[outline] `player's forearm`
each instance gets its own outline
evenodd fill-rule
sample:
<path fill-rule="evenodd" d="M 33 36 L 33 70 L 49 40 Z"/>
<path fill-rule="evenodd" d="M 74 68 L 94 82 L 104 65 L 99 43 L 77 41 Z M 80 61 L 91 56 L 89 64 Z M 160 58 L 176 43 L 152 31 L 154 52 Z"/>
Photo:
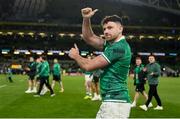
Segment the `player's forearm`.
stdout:
<path fill-rule="evenodd" d="M 91 41 L 91 38 L 94 37 L 95 34 L 94 33 L 91 26 L 91 22 L 90 18 L 83 18 L 83 22 L 82 29 L 83 39 L 87 42 Z"/>
<path fill-rule="evenodd" d="M 78 64 L 79 65 L 81 69 L 88 71 L 92 70 L 89 68 L 89 63 L 90 59 L 84 58 L 79 55 L 77 55 L 74 59 Z"/>

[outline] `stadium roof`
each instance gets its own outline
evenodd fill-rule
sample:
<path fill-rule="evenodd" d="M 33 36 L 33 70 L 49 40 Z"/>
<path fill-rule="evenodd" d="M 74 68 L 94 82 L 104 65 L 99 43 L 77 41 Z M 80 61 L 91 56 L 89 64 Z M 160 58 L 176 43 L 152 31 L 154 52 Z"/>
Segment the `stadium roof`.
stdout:
<path fill-rule="evenodd" d="M 180 11 L 180 4 L 179 0 L 0 0 L 0 21 L 30 22 L 47 23 L 70 24 L 81 24 L 82 20 L 81 16 L 80 9 L 87 6 L 99 9 L 98 13 L 92 18 L 94 24 L 99 24 L 101 20 L 104 16 L 109 15 L 116 14 L 123 17 L 125 24 L 129 25 L 162 26 L 172 26 L 179 27 L 180 25 Z"/>

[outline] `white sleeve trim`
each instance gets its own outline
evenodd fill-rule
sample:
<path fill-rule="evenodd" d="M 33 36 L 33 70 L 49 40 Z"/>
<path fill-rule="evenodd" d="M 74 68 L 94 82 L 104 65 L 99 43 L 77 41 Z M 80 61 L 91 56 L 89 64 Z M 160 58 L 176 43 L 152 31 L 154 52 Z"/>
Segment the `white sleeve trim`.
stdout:
<path fill-rule="evenodd" d="M 104 53 L 100 54 L 110 63 L 112 62 L 106 57 Z"/>

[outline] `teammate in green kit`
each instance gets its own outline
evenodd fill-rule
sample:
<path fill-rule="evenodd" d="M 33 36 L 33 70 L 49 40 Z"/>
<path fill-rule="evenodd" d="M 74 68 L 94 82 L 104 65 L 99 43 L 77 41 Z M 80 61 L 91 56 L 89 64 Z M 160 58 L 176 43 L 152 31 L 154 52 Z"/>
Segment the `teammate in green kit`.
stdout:
<path fill-rule="evenodd" d="M 36 83 L 36 89 L 40 88 L 39 87 L 40 81 L 40 77 L 37 75 L 40 73 L 41 69 L 41 64 L 42 64 L 40 60 L 40 58 L 36 58 L 36 75 L 38 76 L 35 77 Z"/>
<path fill-rule="evenodd" d="M 129 94 L 127 84 L 127 78 L 128 76 L 131 59 L 131 50 L 128 43 L 126 41 L 124 36 L 122 35 L 123 29 L 122 21 L 120 17 L 116 15 L 109 16 L 105 17 L 102 21 L 103 30 L 105 38 L 105 40 L 99 37 L 93 33 L 91 26 L 90 18 L 98 11 L 97 9 L 93 10 L 91 9 L 93 8 L 85 8 L 81 10 L 83 21 L 82 30 L 83 38 L 87 44 L 92 45 L 93 47 L 103 51 L 103 53 L 95 58 L 91 59 L 84 58 L 79 55 L 79 51 L 77 45 L 73 45 L 76 47 L 70 49 L 69 56 L 77 62 L 81 68 L 87 71 L 92 71 L 98 69 L 102 69 L 103 71 L 100 78 L 100 90 L 102 98 L 102 103 L 100 108 L 96 116 L 96 118 L 128 118 L 129 116 L 131 107 Z"/>
<path fill-rule="evenodd" d="M 61 73 L 61 69 L 60 64 L 59 64 L 57 59 L 54 59 L 54 63 L 52 73 L 53 73 L 53 77 L 52 86 L 51 84 L 52 90 L 54 88 L 56 80 L 60 85 L 60 90 L 61 88 L 60 92 L 64 92 L 63 83 L 62 84 Z"/>
<path fill-rule="evenodd" d="M 101 97 L 99 91 L 99 79 L 102 72 L 102 70 L 98 69 L 99 70 L 95 70 L 92 75 L 93 76 L 92 83 L 92 91 L 94 95 L 93 96 L 92 101 L 101 100 Z"/>
<path fill-rule="evenodd" d="M 36 95 L 33 96 L 36 97 L 40 97 L 40 94 L 44 84 L 45 84 L 48 89 L 50 90 L 51 96 L 51 97 L 55 96 L 54 92 L 51 87 L 49 83 L 49 75 L 50 71 L 49 64 L 47 61 L 45 56 L 39 56 L 41 63 L 42 63 L 41 66 L 39 73 L 35 76 L 40 78 L 40 86 L 38 91 Z"/>
<path fill-rule="evenodd" d="M 132 102 L 131 107 L 136 107 L 136 104 L 140 94 L 141 93 L 144 97 L 146 101 L 148 99 L 148 97 L 145 91 L 145 87 L 144 86 L 147 79 L 147 75 L 146 68 L 144 68 L 144 64 L 143 66 L 142 61 L 140 57 L 136 57 L 136 66 L 134 70 L 134 84 L 136 87 L 135 92 L 136 90 L 133 103 Z M 152 107 L 153 106 L 151 102 L 149 105 L 149 107 Z"/>
<path fill-rule="evenodd" d="M 93 76 L 91 74 L 93 73 L 89 71 L 85 71 L 84 74 L 85 78 L 84 76 L 85 80 L 84 84 L 86 92 L 86 97 L 85 95 L 84 99 L 91 99 L 92 98 L 92 94 L 91 90 L 92 92 L 91 85 L 91 84 Z M 91 59 L 91 56 L 89 55 L 86 57 L 89 59 Z"/>
<path fill-rule="evenodd" d="M 35 79 L 36 71 L 36 62 L 35 62 L 33 57 L 30 57 L 29 60 L 30 61 L 28 65 L 29 66 L 24 69 L 26 70 L 28 77 L 29 75 L 28 82 L 28 89 L 24 92 L 27 93 L 36 93 L 37 92 L 36 85 L 36 81 L 33 79 Z"/>
<path fill-rule="evenodd" d="M 11 68 L 9 67 L 8 66 L 7 70 L 6 74 L 7 72 L 7 78 L 11 84 L 12 82 L 13 84 L 12 75 L 13 75 L 12 72 Z"/>

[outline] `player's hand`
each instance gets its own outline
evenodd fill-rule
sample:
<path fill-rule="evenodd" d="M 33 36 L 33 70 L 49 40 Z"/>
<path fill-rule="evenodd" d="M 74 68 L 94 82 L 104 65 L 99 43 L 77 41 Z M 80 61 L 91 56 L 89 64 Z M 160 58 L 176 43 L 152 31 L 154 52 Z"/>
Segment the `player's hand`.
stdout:
<path fill-rule="evenodd" d="M 76 44 L 74 44 L 74 48 L 71 48 L 69 52 L 69 57 L 73 59 L 75 59 L 77 55 L 78 57 L 79 53 L 79 50 Z"/>
<path fill-rule="evenodd" d="M 91 10 L 93 9 L 88 7 L 86 8 L 81 9 L 81 13 L 83 18 L 91 18 L 98 10 L 99 9 Z"/>

